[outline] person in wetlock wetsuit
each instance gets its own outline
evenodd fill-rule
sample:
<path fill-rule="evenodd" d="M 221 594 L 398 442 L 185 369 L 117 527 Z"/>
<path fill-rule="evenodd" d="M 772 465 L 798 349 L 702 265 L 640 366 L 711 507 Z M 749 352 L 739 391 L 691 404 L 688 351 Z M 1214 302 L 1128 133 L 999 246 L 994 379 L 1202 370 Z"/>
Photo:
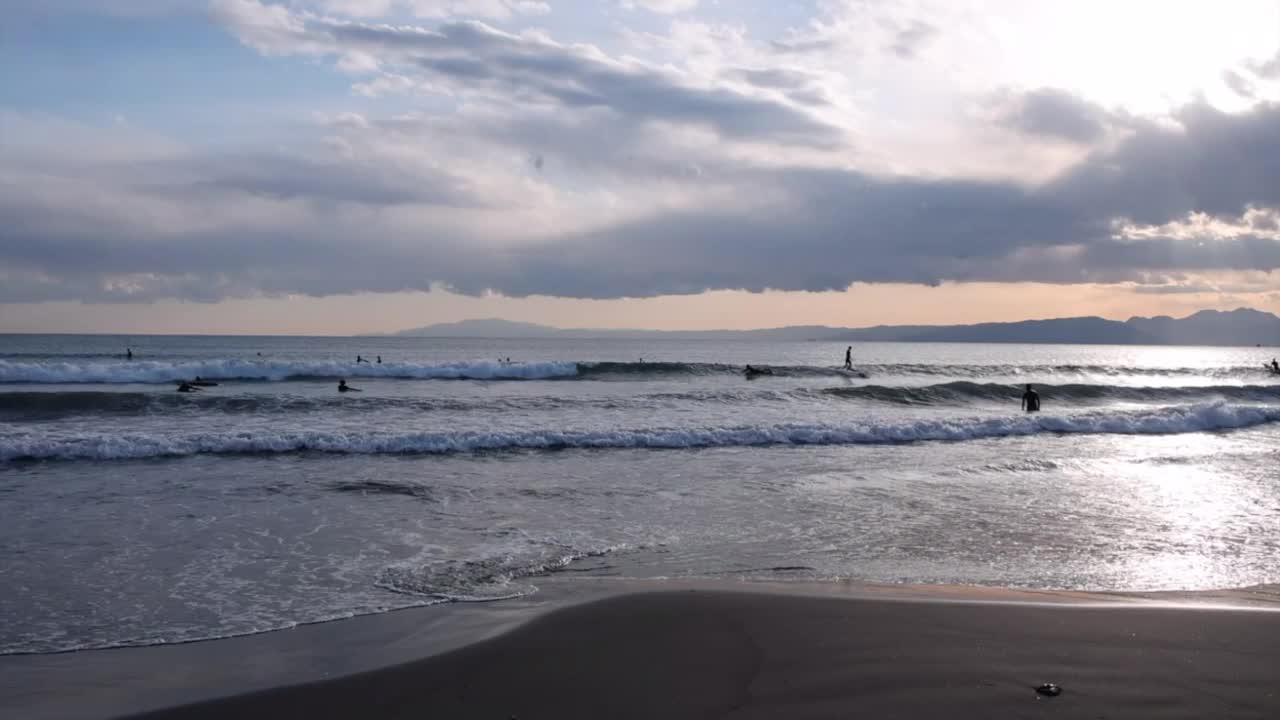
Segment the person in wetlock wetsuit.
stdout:
<path fill-rule="evenodd" d="M 1022 397 L 1022 409 L 1028 412 L 1038 412 L 1040 409 L 1040 399 L 1038 393 L 1033 389 L 1031 384 L 1026 384 L 1026 390 Z"/>
<path fill-rule="evenodd" d="M 847 346 L 844 364 L 844 369 L 848 370 L 852 370 L 851 350 L 852 350 L 851 346 Z"/>

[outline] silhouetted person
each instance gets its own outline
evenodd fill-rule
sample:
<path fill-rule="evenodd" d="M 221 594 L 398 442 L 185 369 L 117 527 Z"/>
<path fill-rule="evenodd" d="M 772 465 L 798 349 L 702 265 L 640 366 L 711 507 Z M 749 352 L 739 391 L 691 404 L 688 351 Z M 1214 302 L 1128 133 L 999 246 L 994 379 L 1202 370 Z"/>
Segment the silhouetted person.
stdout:
<path fill-rule="evenodd" d="M 338 385 L 337 390 L 342 393 L 349 392 L 359 392 L 362 390 L 347 385 L 345 379 L 340 379 Z"/>
<path fill-rule="evenodd" d="M 362 363 L 367 362 L 361 355 L 357 355 L 356 361 L 357 363 L 358 364 Z"/>
<path fill-rule="evenodd" d="M 1040 409 L 1040 399 L 1038 393 L 1033 389 L 1031 384 L 1026 384 L 1026 390 L 1022 397 L 1022 409 L 1028 412 L 1038 412 Z"/>
<path fill-rule="evenodd" d="M 382 364 L 382 360 L 380 355 L 377 355 L 376 358 L 376 364 Z"/>
<path fill-rule="evenodd" d="M 852 370 L 851 346 L 848 346 L 846 352 L 844 364 L 844 369 L 848 370 Z"/>
<path fill-rule="evenodd" d="M 133 356 L 133 354 L 131 350 L 131 348 L 127 348 L 126 351 L 126 359 L 128 360 L 132 360 Z"/>
<path fill-rule="evenodd" d="M 199 391 L 199 388 L 194 386 L 186 381 L 183 381 L 178 384 L 177 388 L 177 392 L 181 392 L 186 393 Z"/>
<path fill-rule="evenodd" d="M 1277 359 L 1273 358 L 1271 365 L 1271 369 L 1273 373 L 1280 374 L 1280 362 L 1277 362 Z"/>

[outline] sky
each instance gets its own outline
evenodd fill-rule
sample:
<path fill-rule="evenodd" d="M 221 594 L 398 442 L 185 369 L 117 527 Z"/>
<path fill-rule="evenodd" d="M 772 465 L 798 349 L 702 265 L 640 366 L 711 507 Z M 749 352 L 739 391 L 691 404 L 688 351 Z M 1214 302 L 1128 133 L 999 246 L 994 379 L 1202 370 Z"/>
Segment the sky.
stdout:
<path fill-rule="evenodd" d="M 689 329 L 970 322 L 1089 315 L 1117 318 L 1244 306 L 1280 311 L 1280 2 L 1247 0 L 1213 2 L 957 0 L 0 0 L 0 332 L 241 333 L 353 334 L 491 316 L 568 327 Z"/>

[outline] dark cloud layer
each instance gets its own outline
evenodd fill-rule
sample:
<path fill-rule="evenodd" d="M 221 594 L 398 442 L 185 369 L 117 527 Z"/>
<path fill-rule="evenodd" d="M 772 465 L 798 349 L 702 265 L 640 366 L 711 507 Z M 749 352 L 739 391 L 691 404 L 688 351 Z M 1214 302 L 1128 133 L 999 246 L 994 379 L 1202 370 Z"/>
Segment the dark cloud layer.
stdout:
<path fill-rule="evenodd" d="M 1200 106 L 1183 113 L 1183 128 L 1145 128 L 1110 153 L 1095 156 L 1056 182 L 1040 188 L 962 180 L 887 179 L 843 171 L 742 169 L 733 181 L 744 190 L 742 205 L 660 215 L 593 232 L 558 238 L 532 248 L 480 252 L 469 238 L 359 224 L 348 217 L 312 214 L 305 225 L 268 232 L 250 227 L 241 233 L 136 236 L 111 225 L 61 222 L 22 205 L 0 205 L 8 221 L 0 232 L 0 246 L 9 262 L 59 280 L 52 283 L 6 285 L 5 300 L 66 296 L 111 299 L 123 295 L 119 289 L 92 292 L 92 277 L 144 273 L 161 277 L 131 295 L 139 299 L 176 293 L 199 300 L 252 291 L 311 293 L 420 289 L 439 282 L 473 294 L 492 288 L 512 295 L 543 294 L 582 297 L 609 297 L 698 292 L 710 288 L 837 290 L 854 281 L 932 283 L 949 280 L 1115 281 L 1153 271 L 1272 270 L 1280 267 L 1280 242 L 1257 234 L 1226 238 L 1116 240 L 1113 225 L 1126 218 L 1147 223 L 1173 222 L 1195 211 L 1235 219 L 1248 207 L 1280 207 L 1280 109 L 1267 105 L 1243 116 L 1230 116 Z M 297 173 L 287 166 L 270 184 L 285 183 Z M 752 204 L 752 195 L 774 199 Z"/>
<path fill-rule="evenodd" d="M 1280 267 L 1280 242 L 1255 232 L 1231 237 L 1116 239 L 1116 227 L 1125 222 L 1156 225 L 1182 220 L 1192 212 L 1235 221 L 1251 208 L 1280 208 L 1280 107 L 1265 105 L 1243 115 L 1228 115 L 1200 105 L 1183 111 L 1180 127 L 1144 126 L 1110 152 L 1096 154 L 1054 182 L 1035 188 L 996 182 L 886 178 L 840 170 L 720 168 L 717 181 L 738 188 L 738 202 L 660 214 L 610 227 L 497 249 L 477 236 L 368 220 L 376 215 L 330 212 L 328 200 L 339 195 L 358 206 L 430 200 L 440 192 L 410 184 L 401 196 L 369 181 L 363 167 L 326 166 L 331 177 L 316 187 L 311 166 L 277 162 L 255 166 L 251 183 L 219 162 L 205 169 L 233 199 L 265 193 L 272 201 L 303 195 L 320 200 L 289 207 L 301 215 L 282 225 L 249 222 L 217 230 L 167 231 L 160 226 L 66 215 L 62 206 L 44 208 L 0 192 L 0 250 L 10 267 L 45 279 L 6 283 L 0 300 L 150 298 L 173 295 L 201 300 L 252 292 L 324 294 L 425 288 L 437 282 L 471 294 L 494 289 L 510 295 L 536 294 L 599 298 L 697 292 L 714 288 L 821 290 L 846 288 L 851 282 L 909 282 L 1037 280 L 1058 283 L 1130 280 L 1161 271 L 1274 270 Z M 111 277 L 136 275 L 133 288 L 107 282 Z M 372 185 L 365 193 L 344 190 L 347 183 Z"/>

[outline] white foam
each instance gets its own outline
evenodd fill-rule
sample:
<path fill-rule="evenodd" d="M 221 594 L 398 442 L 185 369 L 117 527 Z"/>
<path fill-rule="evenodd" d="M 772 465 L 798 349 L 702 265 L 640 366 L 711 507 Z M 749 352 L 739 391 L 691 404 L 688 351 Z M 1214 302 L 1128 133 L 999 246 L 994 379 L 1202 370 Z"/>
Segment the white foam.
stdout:
<path fill-rule="evenodd" d="M 1120 434 L 1170 434 L 1241 428 L 1280 421 L 1280 407 L 1237 405 L 1220 402 L 1132 411 L 1110 411 L 1065 415 L 1028 415 L 960 418 L 846 426 L 789 424 L 757 427 L 661 428 L 580 431 L 543 430 L 508 432 L 421 432 L 413 433 L 257 432 L 151 435 L 100 434 L 47 438 L 27 436 L 0 439 L 0 460 L 29 459 L 120 459 L 213 454 L 282 453 L 305 451 L 359 454 L 433 454 L 530 449 L 611 448 L 683 448 L 769 445 L 889 444 L 923 441 L 954 441 L 1045 433 Z"/>
<path fill-rule="evenodd" d="M 493 379 L 543 379 L 575 376 L 579 367 L 573 362 L 504 363 L 495 361 L 478 361 L 447 363 L 359 363 L 331 360 L 294 361 L 219 359 L 176 363 L 155 361 L 71 362 L 22 362 L 0 361 L 0 383 L 93 383 L 108 384 L 131 383 L 169 383 L 198 376 L 214 380 L 243 380 L 280 381 L 291 378 L 336 378 Z"/>

